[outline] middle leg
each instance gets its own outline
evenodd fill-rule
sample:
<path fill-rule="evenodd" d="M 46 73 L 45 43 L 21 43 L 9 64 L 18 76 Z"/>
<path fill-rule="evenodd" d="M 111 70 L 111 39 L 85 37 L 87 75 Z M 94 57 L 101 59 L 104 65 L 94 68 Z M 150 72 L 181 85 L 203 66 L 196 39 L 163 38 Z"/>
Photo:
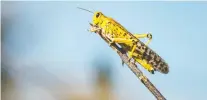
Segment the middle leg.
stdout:
<path fill-rule="evenodd" d="M 132 48 L 129 52 L 129 60 L 132 58 L 133 54 L 137 47 L 137 39 L 131 39 L 117 38 L 113 38 L 107 37 L 111 40 L 110 44 L 115 43 L 123 43 L 131 46 Z"/>

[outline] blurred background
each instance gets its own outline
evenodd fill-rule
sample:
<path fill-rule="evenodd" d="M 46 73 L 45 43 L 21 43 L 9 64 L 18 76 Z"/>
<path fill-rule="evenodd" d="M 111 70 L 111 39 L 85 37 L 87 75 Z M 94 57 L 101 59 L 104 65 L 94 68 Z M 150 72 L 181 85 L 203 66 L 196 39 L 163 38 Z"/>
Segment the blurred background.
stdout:
<path fill-rule="evenodd" d="M 145 100 L 154 100 L 155 98 L 126 66 L 122 67 L 120 58 L 98 35 L 88 32 L 89 27 L 89 23 L 92 19 L 92 14 L 75 8 L 80 7 L 93 11 L 101 11 L 106 15 L 115 19 L 128 29 L 131 33 L 137 33 L 152 32 L 153 39 L 149 46 L 164 58 L 170 67 L 170 72 L 166 75 L 157 72 L 153 75 L 140 66 L 139 67 L 164 96 L 169 100 L 202 100 L 206 98 L 207 88 L 206 62 L 207 52 L 206 38 L 207 14 L 207 2 L 117 2 L 63 2 L 57 2 L 24 1 L 12 2 L 1 1 L 1 79 L 2 100 L 136 100 L 140 99 Z"/>

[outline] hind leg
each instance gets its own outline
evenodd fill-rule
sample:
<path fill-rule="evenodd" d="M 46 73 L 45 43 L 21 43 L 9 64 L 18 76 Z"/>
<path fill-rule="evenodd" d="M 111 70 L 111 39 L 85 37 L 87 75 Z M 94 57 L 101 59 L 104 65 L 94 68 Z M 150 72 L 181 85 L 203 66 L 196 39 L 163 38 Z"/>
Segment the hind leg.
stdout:
<path fill-rule="evenodd" d="M 151 42 L 152 38 L 152 37 L 151 33 L 146 33 L 144 34 L 135 34 L 133 35 L 137 38 L 148 38 L 149 40 L 144 44 L 147 45 Z"/>
<path fill-rule="evenodd" d="M 154 74 L 154 68 L 144 60 L 137 58 L 134 59 L 147 70 L 152 74 Z"/>

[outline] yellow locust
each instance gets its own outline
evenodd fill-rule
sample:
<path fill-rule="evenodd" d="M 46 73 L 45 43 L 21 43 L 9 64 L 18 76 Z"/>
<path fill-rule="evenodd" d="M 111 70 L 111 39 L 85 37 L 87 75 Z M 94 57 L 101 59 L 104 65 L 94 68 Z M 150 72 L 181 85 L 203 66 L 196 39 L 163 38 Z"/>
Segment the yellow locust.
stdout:
<path fill-rule="evenodd" d="M 106 16 L 101 12 L 96 12 L 94 13 L 88 10 L 82 8 L 78 8 L 84 10 L 85 10 L 94 14 L 93 17 L 91 25 L 96 26 L 98 27 L 96 29 L 92 28 L 88 31 L 95 32 L 98 30 L 102 30 L 105 36 L 109 41 L 110 39 L 111 44 L 114 43 L 118 44 L 121 48 L 125 51 L 129 58 L 129 62 L 132 59 L 134 59 L 134 63 L 138 63 L 146 69 L 151 73 L 154 74 L 154 71 L 158 71 L 162 73 L 166 74 L 169 72 L 169 68 L 167 63 L 157 54 L 151 49 L 148 46 L 152 38 L 152 36 L 150 33 L 140 34 L 133 34 L 131 33 L 120 24 L 118 22 L 111 18 Z M 145 43 L 144 43 L 138 39 L 141 38 L 148 38 L 149 40 Z"/>

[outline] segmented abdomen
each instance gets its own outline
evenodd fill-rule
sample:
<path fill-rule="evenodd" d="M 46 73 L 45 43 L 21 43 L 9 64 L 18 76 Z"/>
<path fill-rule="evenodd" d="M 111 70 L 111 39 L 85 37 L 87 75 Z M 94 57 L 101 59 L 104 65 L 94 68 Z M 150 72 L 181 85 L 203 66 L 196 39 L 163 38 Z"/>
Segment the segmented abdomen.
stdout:
<path fill-rule="evenodd" d="M 169 72 L 169 68 L 167 63 L 156 53 L 142 42 L 140 40 L 137 44 L 136 53 L 140 54 L 141 56 L 142 54 L 141 59 L 146 60 L 148 64 L 152 65 L 154 69 L 162 73 L 168 74 L 167 73 Z"/>

